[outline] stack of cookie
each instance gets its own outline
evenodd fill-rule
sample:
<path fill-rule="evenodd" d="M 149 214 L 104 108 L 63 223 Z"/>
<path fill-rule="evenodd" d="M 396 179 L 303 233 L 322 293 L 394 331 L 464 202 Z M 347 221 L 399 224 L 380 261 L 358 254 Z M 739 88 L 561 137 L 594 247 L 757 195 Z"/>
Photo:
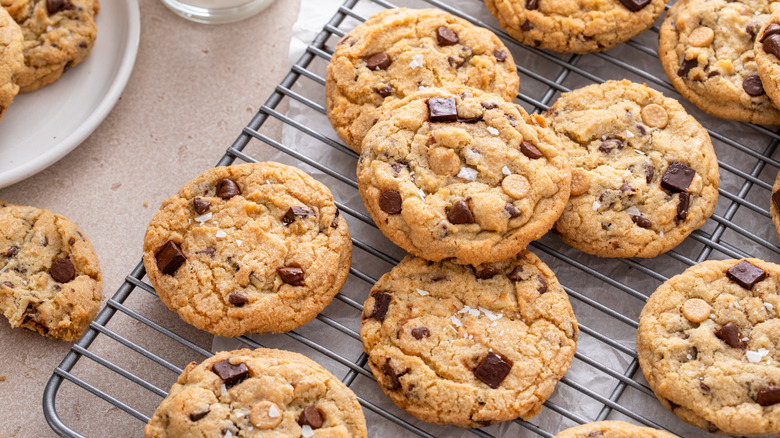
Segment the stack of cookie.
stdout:
<path fill-rule="evenodd" d="M 85 59 L 92 49 L 97 33 L 94 17 L 99 11 L 99 0 L 0 0 L 0 120 L 18 92 L 31 92 L 54 82 L 65 72 Z"/>

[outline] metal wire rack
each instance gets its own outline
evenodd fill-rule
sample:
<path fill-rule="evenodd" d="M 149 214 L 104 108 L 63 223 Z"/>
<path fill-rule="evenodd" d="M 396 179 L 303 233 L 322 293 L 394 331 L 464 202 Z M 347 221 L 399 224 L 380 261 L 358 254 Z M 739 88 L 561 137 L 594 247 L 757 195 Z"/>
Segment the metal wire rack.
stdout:
<path fill-rule="evenodd" d="M 370 436 L 410 436 L 551 437 L 568 426 L 607 419 L 620 419 L 667 430 L 686 437 L 711 436 L 685 424 L 661 408 L 640 373 L 633 342 L 639 313 L 647 297 L 662 282 L 695 263 L 714 258 L 758 257 L 771 261 L 777 260 L 780 251 L 767 207 L 779 161 L 773 157 L 780 135 L 765 127 L 726 121 L 705 115 L 678 95 L 661 70 L 655 50 L 658 26 L 609 52 L 581 55 L 557 55 L 519 45 L 489 19 L 479 20 L 473 12 L 485 6 L 478 0 L 460 10 L 443 0 L 407 0 L 398 6 L 438 7 L 496 32 L 513 52 L 522 83 L 516 100 L 530 112 L 543 112 L 562 93 L 593 82 L 624 78 L 645 83 L 680 100 L 709 131 L 721 166 L 720 200 L 712 219 L 674 250 L 654 259 L 604 260 L 578 253 L 550 234 L 532 245 L 532 249 L 551 266 L 570 295 L 582 332 L 573 364 L 540 415 L 528 422 L 518 420 L 471 431 L 426 424 L 406 415 L 381 394 L 367 366 L 359 335 L 361 306 L 375 280 L 399 261 L 403 252 L 389 248 L 356 196 L 355 170 L 357 155 L 338 141 L 332 131 L 322 132 L 309 127 L 325 120 L 324 72 L 337 40 L 375 9 L 397 7 L 386 0 L 346 0 L 217 164 L 257 161 L 252 156 L 269 146 L 279 151 L 282 159 L 312 172 L 332 189 L 353 233 L 354 257 L 348 285 L 314 322 L 286 334 L 236 338 L 238 343 L 251 348 L 276 347 L 297 351 L 316 359 L 356 392 L 367 416 Z M 106 402 L 117 415 L 138 419 L 137 429 L 117 433 L 124 436 L 137 436 L 186 363 L 210 357 L 211 351 L 192 338 L 193 330 L 184 325 L 157 300 L 154 289 L 145 281 L 143 265 L 137 266 L 51 376 L 44 393 L 43 409 L 50 426 L 62 436 L 81 437 L 56 410 L 55 400 L 94 396 Z M 114 363 L 109 356 L 117 349 L 137 352 L 137 360 L 126 364 Z M 294 145 L 272 137 L 273 124 L 292 134 Z M 101 389 L 106 378 L 122 382 L 123 390 L 117 393 Z M 151 351 L 152 338 L 168 347 Z M 292 115 L 283 108 L 296 108 L 298 116 Z"/>

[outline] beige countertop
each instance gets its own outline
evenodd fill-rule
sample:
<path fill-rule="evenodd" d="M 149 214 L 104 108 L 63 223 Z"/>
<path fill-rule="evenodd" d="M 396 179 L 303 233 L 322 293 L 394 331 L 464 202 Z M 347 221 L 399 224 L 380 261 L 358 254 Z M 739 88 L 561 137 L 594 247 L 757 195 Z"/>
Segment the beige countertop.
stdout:
<path fill-rule="evenodd" d="M 111 297 L 140 259 L 144 228 L 162 200 L 175 193 L 182 184 L 216 163 L 288 70 L 288 49 L 292 26 L 297 17 L 300 0 L 281 0 L 259 15 L 236 24 L 213 26 L 191 23 L 176 16 L 156 0 L 139 0 L 141 16 L 141 40 L 135 67 L 123 95 L 107 118 L 83 144 L 59 162 L 29 179 L 0 190 L 0 199 L 49 209 L 71 218 L 90 237 L 100 260 L 104 278 L 103 299 Z M 72 344 L 52 341 L 22 329 L 12 330 L 6 320 L 0 317 L 0 429 L 0 438 L 56 437 L 45 422 L 41 402 L 44 387 L 51 374 L 69 350 Z M 57 399 L 57 410 L 68 425 L 86 436 L 142 436 L 141 422 L 79 389 L 64 385 Z M 94 347 L 115 363 L 134 363 L 133 352 L 116 344 L 101 343 Z M 119 377 L 97 366 L 82 371 L 109 393 Z M 110 326 L 125 337 L 145 338 L 139 323 L 119 318 Z M 210 348 L 210 336 L 172 320 L 171 325 L 205 348 Z M 134 307 L 147 307 L 152 314 L 167 311 L 144 292 Z M 177 357 L 177 346 L 166 347 L 169 359 Z M 253 155 L 267 158 L 274 152 L 269 148 Z M 147 410 L 160 401 L 149 398 Z"/>

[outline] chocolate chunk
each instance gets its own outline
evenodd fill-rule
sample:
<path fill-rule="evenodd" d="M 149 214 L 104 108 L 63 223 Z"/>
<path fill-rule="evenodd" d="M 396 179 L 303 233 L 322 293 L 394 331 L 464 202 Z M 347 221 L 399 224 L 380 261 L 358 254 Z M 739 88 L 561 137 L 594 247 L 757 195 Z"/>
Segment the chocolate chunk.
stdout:
<path fill-rule="evenodd" d="M 520 151 L 530 159 L 540 159 L 543 155 L 537 147 L 531 143 L 527 141 L 523 141 L 520 146 Z"/>
<path fill-rule="evenodd" d="M 430 122 L 456 122 L 458 119 L 456 102 L 455 98 L 430 98 L 427 102 L 429 113 L 429 118 Z"/>
<path fill-rule="evenodd" d="M 383 373 L 390 379 L 389 386 L 389 390 L 397 390 L 401 388 L 401 384 L 400 382 L 399 375 L 391 365 L 390 362 L 390 358 L 387 358 L 385 363 L 382 368 Z"/>
<path fill-rule="evenodd" d="M 679 196 L 679 202 L 677 208 L 677 214 L 676 218 L 681 221 L 686 219 L 688 215 L 689 211 L 690 199 L 690 195 L 686 192 L 681 192 Z"/>
<path fill-rule="evenodd" d="M 529 10 L 536 10 L 538 9 L 540 0 L 527 0 L 526 3 L 526 9 Z"/>
<path fill-rule="evenodd" d="M 233 305 L 237 307 L 241 307 L 248 303 L 249 303 L 249 299 L 245 296 L 241 294 L 237 293 L 230 293 L 228 297 L 228 301 Z"/>
<path fill-rule="evenodd" d="M 411 333 L 414 338 L 418 340 L 425 338 L 430 336 L 430 330 L 426 327 L 416 327 L 411 330 Z"/>
<path fill-rule="evenodd" d="M 683 60 L 679 69 L 677 73 L 679 77 L 686 77 L 692 68 L 698 66 L 698 58 L 694 58 L 689 60 Z"/>
<path fill-rule="evenodd" d="M 733 321 L 728 323 L 715 332 L 715 335 L 719 338 L 723 340 L 730 346 L 734 348 L 742 348 L 744 344 L 740 336 L 739 330 L 736 324 Z"/>
<path fill-rule="evenodd" d="M 73 7 L 69 0 L 47 0 L 46 5 L 47 3 L 47 12 L 49 16 L 50 16 L 64 10 L 68 10 L 73 8 Z"/>
<path fill-rule="evenodd" d="M 529 31 L 533 28 L 533 24 L 530 21 L 526 20 L 521 26 L 521 30 L 525 31 L 523 32 L 527 32 Z"/>
<path fill-rule="evenodd" d="M 324 421 L 322 416 L 318 409 L 313 405 L 305 407 L 298 420 L 298 424 L 302 426 L 309 425 L 313 429 L 318 429 L 322 427 Z"/>
<path fill-rule="evenodd" d="M 648 228 L 652 227 L 652 225 L 651 221 L 646 218 L 643 217 L 638 215 L 632 215 L 631 218 L 634 223 L 640 227 L 644 228 Z"/>
<path fill-rule="evenodd" d="M 491 266 L 486 266 L 481 269 L 476 271 L 475 274 L 479 279 L 488 279 L 493 277 L 498 274 L 499 274 L 500 271 L 496 268 Z"/>
<path fill-rule="evenodd" d="M 480 363 L 474 371 L 475 377 L 494 389 L 498 388 L 502 382 L 510 372 L 512 365 L 508 363 L 500 356 L 490 351 L 485 358 Z"/>
<path fill-rule="evenodd" d="M 50 270 L 51 277 L 56 281 L 60 283 L 65 283 L 72 280 L 75 276 L 75 269 L 72 263 L 68 257 L 57 259 L 52 262 Z"/>
<path fill-rule="evenodd" d="M 649 164 L 646 164 L 642 166 L 645 171 L 646 175 L 646 183 L 650 184 L 652 181 L 654 176 L 655 170 L 653 166 Z"/>
<path fill-rule="evenodd" d="M 615 149 L 622 150 L 624 146 L 624 142 L 619 139 L 609 139 L 604 141 L 603 141 L 599 147 L 599 151 L 605 154 L 608 154 Z"/>
<path fill-rule="evenodd" d="M 208 211 L 210 206 L 211 206 L 211 202 L 210 202 L 198 197 L 197 197 L 193 199 L 193 204 L 195 209 L 197 213 L 202 215 Z"/>
<path fill-rule="evenodd" d="M 524 269 L 522 265 L 517 265 L 507 276 L 508 278 L 513 281 L 523 281 L 522 274 L 524 270 Z"/>
<path fill-rule="evenodd" d="M 2 255 L 6 257 L 12 257 L 18 253 L 18 247 L 13 245 L 12 245 L 4 251 Z"/>
<path fill-rule="evenodd" d="M 210 409 L 206 409 L 205 411 L 200 411 L 191 413 L 190 416 L 191 421 L 196 422 L 205 417 L 210 411 Z"/>
<path fill-rule="evenodd" d="M 375 88 L 376 92 L 382 96 L 383 97 L 387 97 L 391 96 L 393 92 L 393 88 L 389 85 L 383 85 L 385 86 L 377 87 Z"/>
<path fill-rule="evenodd" d="M 375 292 L 371 294 L 374 298 L 375 302 L 373 311 L 369 317 L 375 319 L 380 322 L 383 322 L 386 316 L 392 297 L 390 294 L 379 292 Z"/>
<path fill-rule="evenodd" d="M 672 161 L 666 170 L 662 178 L 661 185 L 663 188 L 673 192 L 684 192 L 690 185 L 695 175 L 695 171 L 691 168 L 677 161 Z"/>
<path fill-rule="evenodd" d="M 173 275 L 186 260 L 186 258 L 183 254 L 179 246 L 174 242 L 169 240 L 156 254 L 157 268 L 164 274 L 169 275 Z"/>
<path fill-rule="evenodd" d="M 457 201 L 447 213 L 447 219 L 453 224 L 474 224 L 474 218 L 466 203 L 462 201 Z"/>
<path fill-rule="evenodd" d="M 770 385 L 760 390 L 757 396 L 756 402 L 761 406 L 771 406 L 780 403 L 780 387 Z"/>
<path fill-rule="evenodd" d="M 514 218 L 522 216 L 522 212 L 518 209 L 516 207 L 513 203 L 509 202 L 506 203 L 505 210 L 505 211 L 509 212 L 510 218 Z"/>
<path fill-rule="evenodd" d="M 289 208 L 282 219 L 283 223 L 286 225 L 293 223 L 297 218 L 301 218 L 315 215 L 311 211 L 305 208 L 293 206 Z"/>
<path fill-rule="evenodd" d="M 228 359 L 215 363 L 212 367 L 212 371 L 216 374 L 223 380 L 225 385 L 234 385 L 244 380 L 249 377 L 249 369 L 243 362 L 236 365 L 231 364 Z"/>
<path fill-rule="evenodd" d="M 210 256 L 212 256 L 216 253 L 216 249 L 211 247 L 209 247 L 195 253 L 198 254 L 202 254 Z"/>
<path fill-rule="evenodd" d="M 379 206 L 381 210 L 390 215 L 395 215 L 401 213 L 402 209 L 402 199 L 400 193 L 394 190 L 387 190 L 382 193 L 379 199 Z"/>
<path fill-rule="evenodd" d="M 507 55 L 506 51 L 502 50 L 498 50 L 494 51 L 494 55 L 495 59 L 499 62 L 503 62 L 507 59 Z"/>
<path fill-rule="evenodd" d="M 762 269 L 748 262 L 743 260 L 726 272 L 727 277 L 741 286 L 746 289 L 751 290 L 755 284 L 763 280 L 767 277 L 767 273 Z"/>
<path fill-rule="evenodd" d="M 452 57 L 448 57 L 448 62 L 450 66 L 456 69 L 460 68 L 465 62 L 465 59 Z"/>
<path fill-rule="evenodd" d="M 224 178 L 216 182 L 216 195 L 221 198 L 226 200 L 241 194 L 241 191 L 236 182 L 228 178 Z"/>
<path fill-rule="evenodd" d="M 647 6 L 652 0 L 620 0 L 621 3 L 628 9 L 633 12 L 637 12 Z"/>
<path fill-rule="evenodd" d="M 780 212 L 780 190 L 779 190 L 773 194 L 772 197 L 772 201 L 774 204 L 777 211 Z"/>
<path fill-rule="evenodd" d="M 366 66 L 371 70 L 376 71 L 381 70 L 385 70 L 391 65 L 391 61 L 388 55 L 384 53 L 379 53 L 370 56 L 366 60 Z"/>
<path fill-rule="evenodd" d="M 538 290 L 540 294 L 540 295 L 546 293 L 548 290 L 548 285 L 546 280 L 543 276 L 539 275 L 537 275 L 537 279 L 539 283 Z"/>
<path fill-rule="evenodd" d="M 765 94 L 762 82 L 758 75 L 748 75 L 743 81 L 743 88 L 746 93 L 751 96 L 756 97 Z"/>
<path fill-rule="evenodd" d="M 304 272 L 302 268 L 298 267 L 284 267 L 282 268 L 278 268 L 277 271 L 284 282 L 290 285 L 295 286 L 304 286 Z"/>
<path fill-rule="evenodd" d="M 444 26 L 442 26 L 437 29 L 436 34 L 437 40 L 440 46 L 448 46 L 457 44 L 459 42 L 459 38 L 456 32 L 449 28 Z"/>
<path fill-rule="evenodd" d="M 633 192 L 635 189 L 631 186 L 629 184 L 623 183 L 619 189 L 621 192 L 621 193 L 625 194 L 631 192 Z"/>
<path fill-rule="evenodd" d="M 7 287 L 12 289 L 14 288 L 14 284 L 12 282 L 8 281 L 5 281 L 1 284 Z"/>
<path fill-rule="evenodd" d="M 458 118 L 458 122 L 460 123 L 464 123 L 473 124 L 484 120 L 482 115 L 479 116 L 470 118 Z M 472 152 L 473 151 L 477 153 L 481 153 L 477 150 L 472 148 Z"/>
<path fill-rule="evenodd" d="M 333 229 L 337 229 L 338 227 L 339 222 L 340 212 L 338 208 L 336 208 L 336 209 L 333 221 L 332 220 L 331 227 Z"/>
<path fill-rule="evenodd" d="M 498 108 L 499 105 L 497 103 L 491 102 L 482 102 L 481 105 L 484 109 L 489 110 L 495 109 Z"/>

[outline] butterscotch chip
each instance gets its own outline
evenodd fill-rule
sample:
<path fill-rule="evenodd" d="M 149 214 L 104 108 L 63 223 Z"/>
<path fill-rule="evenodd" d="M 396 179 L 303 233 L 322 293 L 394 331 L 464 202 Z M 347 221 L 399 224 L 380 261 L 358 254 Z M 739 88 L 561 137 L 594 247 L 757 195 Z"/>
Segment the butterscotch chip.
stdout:
<path fill-rule="evenodd" d="M 667 111 L 661 106 L 657 104 L 651 104 L 644 107 L 641 112 L 642 119 L 649 127 L 658 128 L 663 128 L 667 126 L 669 119 Z"/>
<path fill-rule="evenodd" d="M 577 168 L 572 169 L 572 175 L 571 196 L 577 196 L 587 192 L 590 186 L 590 178 L 588 174 L 584 170 Z"/>
<path fill-rule="evenodd" d="M 699 323 L 705 320 L 709 317 L 711 310 L 711 306 L 703 300 L 697 298 L 693 298 L 684 302 L 682 308 L 683 315 L 690 321 L 695 323 Z"/>
<path fill-rule="evenodd" d="M 714 37 L 714 33 L 712 29 L 706 26 L 702 26 L 695 29 L 688 37 L 688 41 L 691 46 L 698 47 L 705 47 L 710 45 L 713 41 Z"/>
<path fill-rule="evenodd" d="M 274 403 L 269 401 L 261 401 L 252 408 L 250 415 L 250 420 L 252 425 L 260 429 L 272 429 L 279 425 L 282 421 L 282 416 L 278 406 Z"/>
<path fill-rule="evenodd" d="M 506 194 L 515 199 L 521 199 L 527 195 L 530 189 L 530 184 L 527 178 L 521 175 L 512 174 L 506 177 L 502 182 L 502 189 Z"/>
<path fill-rule="evenodd" d="M 455 151 L 448 148 L 436 147 L 429 150 L 428 157 L 429 166 L 434 172 L 440 175 L 449 175 L 453 176 L 458 174 L 461 168 L 461 161 Z"/>

